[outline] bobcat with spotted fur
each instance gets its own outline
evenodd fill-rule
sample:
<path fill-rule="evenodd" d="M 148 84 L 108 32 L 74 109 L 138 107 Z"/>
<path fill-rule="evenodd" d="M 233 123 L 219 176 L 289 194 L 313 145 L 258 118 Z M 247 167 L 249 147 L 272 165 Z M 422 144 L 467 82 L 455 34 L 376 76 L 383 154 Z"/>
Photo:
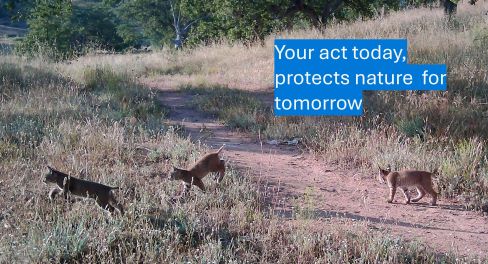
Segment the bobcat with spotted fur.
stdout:
<path fill-rule="evenodd" d="M 44 178 L 44 183 L 54 183 L 58 186 L 52 189 L 49 194 L 49 198 L 53 199 L 56 195 L 61 194 L 67 199 L 68 197 L 68 193 L 83 197 L 87 197 L 95 199 L 98 205 L 104 209 L 113 212 L 116 208 L 122 215 L 124 212 L 123 207 L 115 199 L 112 190 L 120 188 L 118 187 L 112 187 L 98 183 L 79 179 L 54 169 L 48 166 L 49 171 Z"/>
<path fill-rule="evenodd" d="M 416 170 L 408 170 L 396 171 L 384 170 L 379 167 L 379 178 L 382 183 L 386 182 L 390 189 L 390 193 L 389 198 L 387 201 L 388 203 L 392 203 L 396 192 L 397 186 L 402 191 L 405 197 L 405 204 L 409 204 L 411 202 L 417 202 L 424 197 L 426 193 L 430 194 L 432 197 L 431 205 L 436 205 L 437 195 L 438 195 L 433 188 L 432 177 L 437 174 L 437 170 L 434 170 L 434 172 L 420 171 Z M 418 194 L 416 198 L 410 199 L 407 187 L 416 187 Z"/>

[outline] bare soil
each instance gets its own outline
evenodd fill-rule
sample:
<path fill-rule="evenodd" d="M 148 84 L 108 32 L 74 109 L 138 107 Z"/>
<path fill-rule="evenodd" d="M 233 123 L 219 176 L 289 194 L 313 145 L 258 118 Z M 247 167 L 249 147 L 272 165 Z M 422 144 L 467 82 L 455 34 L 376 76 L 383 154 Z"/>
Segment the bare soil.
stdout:
<path fill-rule="evenodd" d="M 460 203 L 440 198 L 437 206 L 429 206 L 430 196 L 424 197 L 420 202 L 407 205 L 403 204 L 403 194 L 398 191 L 393 204 L 387 204 L 388 187 L 378 182 L 375 174 L 362 173 L 357 170 L 346 170 L 334 168 L 301 150 L 297 146 L 272 145 L 262 142 L 258 137 L 228 129 L 215 118 L 191 108 L 192 95 L 182 92 L 161 89 L 158 95 L 161 103 L 170 108 L 169 123 L 183 126 L 193 141 L 200 141 L 215 149 L 226 143 L 224 158 L 231 164 L 247 172 L 259 182 L 275 213 L 287 220 L 291 220 L 297 201 L 307 195 L 313 199 L 314 221 L 332 228 L 339 224 L 362 223 L 369 228 L 377 229 L 384 233 L 402 237 L 407 240 L 414 240 L 424 242 L 438 252 L 452 252 L 464 255 L 486 257 L 488 246 L 488 218 L 477 212 L 464 210 Z"/>

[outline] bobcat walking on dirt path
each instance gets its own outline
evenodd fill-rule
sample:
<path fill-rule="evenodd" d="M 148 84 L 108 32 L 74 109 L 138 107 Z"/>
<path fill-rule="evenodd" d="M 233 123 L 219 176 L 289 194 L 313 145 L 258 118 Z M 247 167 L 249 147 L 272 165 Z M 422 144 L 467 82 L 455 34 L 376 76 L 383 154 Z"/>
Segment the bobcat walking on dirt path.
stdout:
<path fill-rule="evenodd" d="M 380 181 L 387 183 L 390 189 L 390 196 L 387 202 L 392 203 L 398 186 L 401 189 L 405 197 L 405 204 L 409 204 L 411 202 L 417 202 L 424 197 L 426 193 L 430 194 L 432 197 L 431 205 L 436 206 L 437 194 L 433 188 L 432 177 L 433 175 L 437 174 L 437 170 L 434 170 L 434 172 L 420 171 L 414 170 L 408 170 L 396 171 L 384 170 L 379 167 L 379 177 Z M 407 187 L 416 187 L 418 194 L 419 195 L 411 200 L 409 195 Z"/>

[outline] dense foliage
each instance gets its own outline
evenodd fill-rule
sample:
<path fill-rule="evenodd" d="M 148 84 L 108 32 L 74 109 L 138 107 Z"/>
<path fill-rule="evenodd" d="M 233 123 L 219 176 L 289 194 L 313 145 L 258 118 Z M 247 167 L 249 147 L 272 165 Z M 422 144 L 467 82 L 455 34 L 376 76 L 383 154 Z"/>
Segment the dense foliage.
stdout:
<path fill-rule="evenodd" d="M 160 46 L 185 43 L 192 45 L 223 39 L 253 43 L 261 41 L 273 31 L 297 28 L 324 28 L 333 21 L 347 21 L 362 18 L 370 18 L 391 10 L 395 10 L 409 6 L 432 4 L 433 0 L 376 0 L 372 1 L 352 0 L 267 0 L 263 1 L 219 0 L 204 1 L 190 0 L 113 0 L 91 1 L 49 0 L 37 0 L 33 2 L 21 0 L 9 0 L 4 3 L 13 12 L 17 13 L 15 17 L 27 20 L 30 31 L 18 50 L 27 54 L 43 53 L 55 58 L 62 58 L 85 52 L 87 47 L 99 47 L 118 51 L 130 47 L 139 48 L 144 45 Z"/>
<path fill-rule="evenodd" d="M 19 51 L 31 55 L 39 53 L 48 55 L 52 57 L 63 57 L 72 50 L 73 40 L 72 42 L 73 30 L 70 24 L 70 20 L 72 12 L 72 6 L 71 1 L 58 0 L 54 1 L 46 1 L 40 0 L 35 3 L 33 8 L 30 10 L 28 18 L 29 32 L 18 48 Z"/>

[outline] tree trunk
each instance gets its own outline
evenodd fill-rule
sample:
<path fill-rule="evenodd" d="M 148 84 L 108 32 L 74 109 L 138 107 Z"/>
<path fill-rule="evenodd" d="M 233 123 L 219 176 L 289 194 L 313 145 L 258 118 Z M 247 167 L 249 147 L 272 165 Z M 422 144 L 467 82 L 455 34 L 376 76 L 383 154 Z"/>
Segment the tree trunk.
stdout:
<path fill-rule="evenodd" d="M 444 10 L 445 14 L 449 16 L 450 17 L 456 13 L 457 8 L 457 4 L 454 3 L 450 0 L 444 0 Z"/>

